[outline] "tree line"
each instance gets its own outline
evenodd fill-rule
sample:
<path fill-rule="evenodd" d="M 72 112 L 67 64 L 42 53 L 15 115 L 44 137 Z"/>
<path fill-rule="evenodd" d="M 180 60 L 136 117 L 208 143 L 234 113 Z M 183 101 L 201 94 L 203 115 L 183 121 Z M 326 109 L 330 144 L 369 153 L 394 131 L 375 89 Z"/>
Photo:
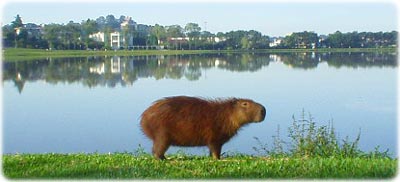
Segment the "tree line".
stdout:
<path fill-rule="evenodd" d="M 58 24 L 54 23 L 42 25 L 37 25 L 33 23 L 24 24 L 21 17 L 17 15 L 14 21 L 2 27 L 4 47 L 49 49 L 68 50 L 103 49 L 111 49 L 110 44 L 111 37 L 108 35 L 112 32 L 119 32 L 126 40 L 120 49 L 128 49 L 130 44 L 138 46 L 163 46 L 169 49 L 206 49 L 210 50 L 225 49 L 243 49 L 296 48 L 368 48 L 397 47 L 398 31 L 384 32 L 353 32 L 343 33 L 339 31 L 326 35 L 319 35 L 313 31 L 295 32 L 283 37 L 271 37 L 263 34 L 255 30 L 236 30 L 223 33 L 223 32 L 214 33 L 204 30 L 196 23 L 188 23 L 183 27 L 179 25 L 171 25 L 165 26 L 157 24 L 153 25 L 138 24 L 124 15 L 117 18 L 113 15 L 101 16 L 96 19 L 88 19 L 78 23 L 71 21 L 66 24 Z M 98 32 L 104 32 L 104 41 L 99 41 L 90 36 Z M 127 37 L 132 37 L 128 41 Z"/>

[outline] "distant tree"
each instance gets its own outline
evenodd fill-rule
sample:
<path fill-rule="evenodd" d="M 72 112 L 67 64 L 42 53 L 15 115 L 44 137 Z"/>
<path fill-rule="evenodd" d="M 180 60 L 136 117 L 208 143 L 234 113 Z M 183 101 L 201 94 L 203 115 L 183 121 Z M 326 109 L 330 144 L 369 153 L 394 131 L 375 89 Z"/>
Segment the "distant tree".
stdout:
<path fill-rule="evenodd" d="M 146 45 L 157 45 L 157 41 L 158 41 L 157 37 L 154 35 L 150 34 L 146 40 Z"/>
<path fill-rule="evenodd" d="M 287 48 L 314 48 L 317 46 L 318 42 L 318 35 L 316 34 L 317 33 L 304 31 L 305 32 L 297 32 L 287 36 L 284 39 L 284 46 Z"/>
<path fill-rule="evenodd" d="M 126 16 L 122 15 L 121 15 L 119 19 L 119 23 L 121 23 L 126 20 Z"/>
<path fill-rule="evenodd" d="M 226 40 L 226 45 L 227 49 L 235 49 L 242 48 L 242 39 L 245 35 L 246 37 L 246 31 L 240 30 L 236 30 L 238 31 L 232 31 L 228 32 L 225 34 Z"/>
<path fill-rule="evenodd" d="M 16 17 L 15 18 L 15 19 L 11 24 L 12 28 L 19 28 L 23 27 L 23 23 L 21 18 L 18 13 Z"/>
<path fill-rule="evenodd" d="M 104 31 L 104 29 L 106 25 L 106 19 L 102 16 L 99 17 L 95 20 L 97 25 L 97 27 L 99 30 L 100 31 Z"/>
<path fill-rule="evenodd" d="M 111 40 L 109 39 L 111 39 L 110 35 L 112 31 L 113 31 L 111 27 L 105 27 L 104 32 L 104 48 L 107 49 L 111 49 L 111 45 L 110 44 Z"/>
<path fill-rule="evenodd" d="M 65 47 L 68 49 L 79 49 L 82 47 L 77 45 L 81 45 L 81 40 L 80 42 L 82 27 L 81 29 L 81 24 L 77 23 L 75 23 L 72 21 L 70 21 L 65 27 L 64 29 L 66 30 L 64 36 L 65 40 L 64 41 Z"/>
<path fill-rule="evenodd" d="M 166 32 L 166 36 L 169 37 L 182 37 L 184 35 L 183 30 L 183 28 L 179 25 L 169 25 L 171 26 L 166 26 L 165 28 Z"/>
<path fill-rule="evenodd" d="M 201 29 L 197 23 L 187 23 L 184 29 L 186 34 L 189 38 L 189 49 L 193 49 L 192 48 L 191 46 L 193 42 L 194 44 L 194 49 L 196 49 L 196 43 L 199 38 Z"/>
<path fill-rule="evenodd" d="M 172 38 L 183 37 L 184 36 L 184 32 L 183 28 L 179 25 L 171 25 L 169 26 L 165 26 L 165 35 L 168 40 L 168 38 Z M 178 41 L 168 41 L 167 44 L 168 48 L 171 49 L 181 49 L 181 46 L 182 42 Z"/>
<path fill-rule="evenodd" d="M 94 20 L 87 19 L 86 21 L 82 21 L 81 25 L 82 27 L 81 31 L 82 39 L 84 43 L 86 48 L 89 48 L 89 44 L 91 41 L 91 39 L 89 37 L 90 35 L 99 31 L 98 29 L 98 25 L 96 21 Z"/>
<path fill-rule="evenodd" d="M 60 39 L 62 35 L 61 34 L 63 30 L 62 29 L 62 25 L 56 24 L 49 24 L 44 26 L 44 36 L 45 40 L 47 40 L 50 50 L 51 49 L 58 47 L 61 43 L 61 41 Z"/>
<path fill-rule="evenodd" d="M 249 41 L 250 45 L 249 49 L 250 48 L 259 49 L 264 49 L 269 47 L 269 37 L 267 36 L 263 36 L 260 32 L 253 30 L 249 30 L 251 31 L 245 32 L 245 34 Z"/>
<path fill-rule="evenodd" d="M 15 47 L 15 44 L 16 40 L 15 42 L 16 35 L 15 31 L 12 27 L 11 25 L 6 25 L 2 27 L 2 32 L 3 46 L 6 47 Z"/>
<path fill-rule="evenodd" d="M 157 38 L 157 42 L 156 44 L 158 45 L 160 43 L 164 40 L 165 40 L 166 35 L 166 31 L 164 27 L 159 25 L 160 24 L 155 24 L 154 28 L 153 26 L 151 30 L 151 35 L 153 35 Z"/>
<path fill-rule="evenodd" d="M 115 15 L 107 15 L 105 19 L 105 26 L 111 28 L 113 32 L 114 31 L 119 30 L 120 28 L 120 22 L 113 16 Z"/>
<path fill-rule="evenodd" d="M 240 44 L 241 42 L 241 48 L 244 49 L 249 49 L 251 46 L 251 44 L 249 40 L 246 36 L 243 36 L 241 39 Z"/>
<path fill-rule="evenodd" d="M 11 24 L 12 29 L 13 28 L 15 34 L 14 39 L 14 44 L 15 48 L 20 47 L 24 45 L 26 40 L 26 33 L 24 29 L 23 28 L 23 23 L 21 18 L 18 13 L 14 20 Z"/>
<path fill-rule="evenodd" d="M 343 34 L 339 31 L 334 32 L 336 33 L 330 34 L 328 35 L 327 42 L 327 46 L 331 48 L 339 48 L 343 47 L 344 38 Z"/>
<path fill-rule="evenodd" d="M 202 31 L 200 34 L 200 40 L 198 42 L 198 47 L 200 47 L 202 49 L 213 49 L 214 45 L 214 37 L 216 37 L 215 35 L 208 31 Z"/>
<path fill-rule="evenodd" d="M 127 48 L 128 48 L 128 46 L 133 44 L 133 37 L 134 31 L 134 27 L 129 24 L 128 24 L 124 26 L 121 26 L 121 30 L 124 41 L 124 47 Z"/>

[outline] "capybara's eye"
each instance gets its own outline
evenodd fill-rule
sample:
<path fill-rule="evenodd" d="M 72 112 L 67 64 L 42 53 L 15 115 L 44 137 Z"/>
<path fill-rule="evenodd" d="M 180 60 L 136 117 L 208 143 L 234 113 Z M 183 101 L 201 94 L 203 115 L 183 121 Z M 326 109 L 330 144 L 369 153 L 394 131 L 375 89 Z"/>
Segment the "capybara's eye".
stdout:
<path fill-rule="evenodd" d="M 244 102 L 243 101 L 242 106 L 247 107 L 248 106 L 248 102 Z"/>

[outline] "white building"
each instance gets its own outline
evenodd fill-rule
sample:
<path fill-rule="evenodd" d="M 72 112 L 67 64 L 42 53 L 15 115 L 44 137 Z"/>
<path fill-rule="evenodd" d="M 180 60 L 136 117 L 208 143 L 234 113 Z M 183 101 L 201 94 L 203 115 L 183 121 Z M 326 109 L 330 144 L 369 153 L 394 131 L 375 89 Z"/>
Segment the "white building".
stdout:
<path fill-rule="evenodd" d="M 269 44 L 269 47 L 276 47 L 280 45 L 283 41 L 283 39 L 281 38 L 272 38 L 272 39 Z"/>
<path fill-rule="evenodd" d="M 97 32 L 97 33 L 89 35 L 89 39 L 90 38 L 99 42 L 104 42 L 105 40 L 104 32 Z"/>
<path fill-rule="evenodd" d="M 94 34 L 89 35 L 89 38 L 91 38 L 96 41 L 101 42 L 105 42 L 107 36 L 108 40 L 109 44 L 108 44 L 111 48 L 115 50 L 120 48 L 123 47 L 129 46 L 133 46 L 133 37 L 129 35 L 126 37 L 123 36 L 121 32 L 115 31 L 116 32 L 111 32 L 108 36 L 103 32 L 98 32 Z"/>
<path fill-rule="evenodd" d="M 137 23 L 132 20 L 132 18 L 128 16 L 125 19 L 120 25 L 120 31 L 116 31 L 109 33 L 111 34 L 106 34 L 103 32 L 98 32 L 94 34 L 89 35 L 89 39 L 90 38 L 99 42 L 103 42 L 107 41 L 107 43 L 112 49 L 116 50 L 121 48 L 122 47 L 126 49 L 131 46 L 133 46 L 133 41 L 132 30 L 135 29 L 136 24 Z"/>
<path fill-rule="evenodd" d="M 115 49 L 119 49 L 121 46 L 122 48 L 123 42 L 121 42 L 123 38 L 121 36 L 119 32 L 113 32 L 111 33 L 110 34 L 110 44 L 111 48 L 115 50 Z"/>

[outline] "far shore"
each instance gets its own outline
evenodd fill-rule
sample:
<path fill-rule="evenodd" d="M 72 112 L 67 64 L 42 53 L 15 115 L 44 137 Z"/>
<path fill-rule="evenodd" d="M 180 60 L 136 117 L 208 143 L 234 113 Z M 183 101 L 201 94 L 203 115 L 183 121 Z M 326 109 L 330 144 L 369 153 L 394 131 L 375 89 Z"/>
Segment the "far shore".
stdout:
<path fill-rule="evenodd" d="M 23 61 L 32 60 L 50 57 L 54 58 L 61 57 L 75 57 L 98 56 L 138 56 L 161 55 L 175 55 L 198 54 L 204 54 L 227 53 L 284 53 L 319 52 L 397 52 L 397 48 L 328 48 L 306 49 L 266 49 L 244 50 L 241 49 L 237 50 L 52 50 L 36 49 L 14 48 L 7 48 L 3 49 L 2 60 L 7 62 L 12 61 Z"/>

